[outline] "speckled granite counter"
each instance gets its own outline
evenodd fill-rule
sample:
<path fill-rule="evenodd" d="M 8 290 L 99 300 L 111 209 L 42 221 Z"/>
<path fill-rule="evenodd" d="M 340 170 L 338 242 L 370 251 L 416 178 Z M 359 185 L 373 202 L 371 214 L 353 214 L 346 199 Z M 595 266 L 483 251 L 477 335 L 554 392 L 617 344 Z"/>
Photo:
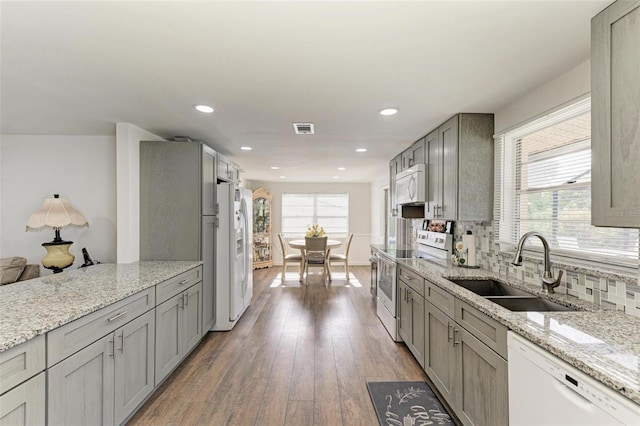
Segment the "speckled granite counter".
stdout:
<path fill-rule="evenodd" d="M 200 261 L 146 261 L 127 264 L 100 264 L 85 268 L 70 270 L 57 274 L 7 285 L 0 287 L 0 353 L 3 351 L 125 298 L 200 265 Z"/>
<path fill-rule="evenodd" d="M 515 287 L 540 295 L 542 294 L 541 288 L 481 269 L 467 269 L 454 266 L 443 267 L 422 259 L 397 259 L 398 264 L 405 266 L 490 316 L 504 325 L 637 403 L 640 404 L 640 318 L 633 317 L 617 311 L 602 310 L 596 305 L 570 296 L 558 294 L 544 295 L 544 297 L 582 310 L 575 312 L 512 312 L 447 280 L 446 278 L 492 278 L 507 282 Z"/>

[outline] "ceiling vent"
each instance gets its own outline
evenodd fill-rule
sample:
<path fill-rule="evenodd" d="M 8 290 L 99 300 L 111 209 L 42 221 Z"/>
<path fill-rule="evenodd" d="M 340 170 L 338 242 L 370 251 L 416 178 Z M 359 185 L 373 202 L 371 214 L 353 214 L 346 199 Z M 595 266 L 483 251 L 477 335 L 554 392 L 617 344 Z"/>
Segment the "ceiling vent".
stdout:
<path fill-rule="evenodd" d="M 312 123 L 293 123 L 293 126 L 296 134 L 314 134 L 314 124 Z"/>

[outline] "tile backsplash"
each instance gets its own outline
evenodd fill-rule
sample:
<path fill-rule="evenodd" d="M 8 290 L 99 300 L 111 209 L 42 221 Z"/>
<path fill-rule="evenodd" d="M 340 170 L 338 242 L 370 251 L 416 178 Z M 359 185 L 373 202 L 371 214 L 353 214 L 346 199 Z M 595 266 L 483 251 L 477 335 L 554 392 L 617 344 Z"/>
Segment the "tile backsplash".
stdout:
<path fill-rule="evenodd" d="M 561 269 L 563 273 L 560 287 L 556 288 L 556 292 L 565 293 L 597 304 L 605 309 L 618 310 L 634 316 L 640 317 L 640 277 L 637 273 L 633 275 L 614 270 L 605 270 L 600 266 L 590 266 L 586 264 L 573 264 L 569 261 L 554 259 L 552 255 L 552 270 L 555 277 Z M 542 258 L 534 258 L 524 257 L 522 266 L 517 267 L 512 265 L 513 252 L 508 253 L 500 251 L 499 245 L 494 237 L 494 222 L 456 222 L 454 230 L 456 242 L 462 241 L 462 237 L 469 229 L 476 237 L 476 259 L 479 266 L 507 278 L 515 278 L 533 284 L 540 284 L 542 275 L 544 271 Z M 411 226 L 419 228 L 422 224 L 422 220 L 413 220 Z"/>

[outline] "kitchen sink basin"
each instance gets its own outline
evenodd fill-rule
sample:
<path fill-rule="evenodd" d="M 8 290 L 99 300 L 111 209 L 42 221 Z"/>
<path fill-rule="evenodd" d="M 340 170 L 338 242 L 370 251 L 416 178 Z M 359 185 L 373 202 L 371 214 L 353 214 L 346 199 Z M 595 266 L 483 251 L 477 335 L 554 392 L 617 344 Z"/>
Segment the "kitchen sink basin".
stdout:
<path fill-rule="evenodd" d="M 576 311 L 576 309 L 559 304 L 539 297 L 532 296 L 528 297 L 486 297 L 486 299 L 503 307 L 511 311 L 535 311 L 539 312 L 560 311 Z"/>
<path fill-rule="evenodd" d="M 448 279 L 451 281 L 478 295 L 483 296 L 532 296 L 530 293 L 513 287 L 496 280 L 490 279 L 482 279 L 478 280 L 466 279 Z"/>

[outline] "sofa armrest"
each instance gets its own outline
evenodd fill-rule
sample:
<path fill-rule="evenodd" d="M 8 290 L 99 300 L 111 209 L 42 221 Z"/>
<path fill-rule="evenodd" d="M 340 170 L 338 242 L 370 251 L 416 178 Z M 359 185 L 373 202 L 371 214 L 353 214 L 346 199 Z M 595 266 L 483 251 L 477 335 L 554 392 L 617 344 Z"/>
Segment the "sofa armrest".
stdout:
<path fill-rule="evenodd" d="M 22 281 L 31 279 L 36 278 L 40 276 L 40 265 L 38 264 L 27 264 L 24 270 L 20 276 L 18 280 L 18 281 Z"/>

